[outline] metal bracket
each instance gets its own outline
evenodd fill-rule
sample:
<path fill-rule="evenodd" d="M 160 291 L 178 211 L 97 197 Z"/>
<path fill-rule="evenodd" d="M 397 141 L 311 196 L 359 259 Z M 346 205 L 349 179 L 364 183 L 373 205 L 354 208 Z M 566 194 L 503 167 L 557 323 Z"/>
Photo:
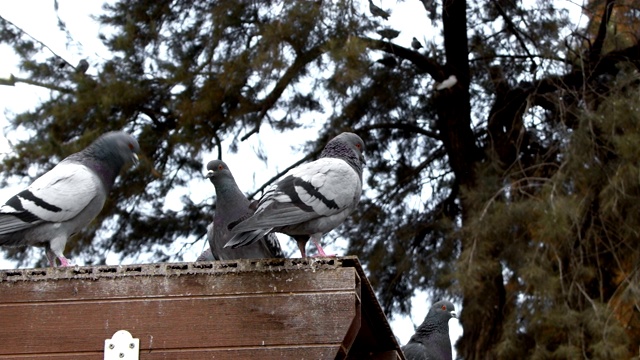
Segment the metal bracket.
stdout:
<path fill-rule="evenodd" d="M 104 360 L 139 360 L 139 352 L 140 346 L 139 344 L 140 340 L 132 337 L 132 336 L 127 330 L 120 330 L 113 334 L 112 339 L 106 339 L 104 347 Z"/>

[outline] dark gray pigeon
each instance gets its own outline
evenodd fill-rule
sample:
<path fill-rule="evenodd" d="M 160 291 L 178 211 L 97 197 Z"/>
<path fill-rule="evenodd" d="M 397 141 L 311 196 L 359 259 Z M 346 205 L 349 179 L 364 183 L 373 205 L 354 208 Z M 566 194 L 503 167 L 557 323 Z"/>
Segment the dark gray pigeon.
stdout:
<path fill-rule="evenodd" d="M 288 234 L 296 239 L 302 257 L 306 257 L 305 247 L 307 240 L 302 236 L 309 236 L 316 246 L 320 256 L 327 256 L 320 244 L 321 237 L 344 222 L 358 204 L 362 190 L 362 176 L 364 161 L 364 144 L 362 139 L 354 133 L 344 132 L 327 143 L 318 160 L 301 165 L 291 170 L 280 180 L 266 189 L 258 204 L 255 214 L 238 224 L 231 224 L 233 236 L 225 246 L 233 248 L 249 245 L 268 233 L 277 232 Z"/>
<path fill-rule="evenodd" d="M 390 40 L 394 39 L 399 36 L 400 32 L 394 29 L 389 28 L 385 28 L 376 31 L 382 38 L 383 39 L 387 38 L 386 39 Z"/>
<path fill-rule="evenodd" d="M 421 43 L 415 38 L 417 37 L 413 37 L 412 39 L 411 46 L 416 51 L 423 47 Z"/>
<path fill-rule="evenodd" d="M 373 4 L 372 0 L 369 0 L 369 9 L 372 14 L 372 15 L 383 18 L 383 19 L 388 20 L 390 13 L 377 6 Z"/>
<path fill-rule="evenodd" d="M 9 199 L 0 209 L 0 246 L 26 246 L 45 245 L 46 254 L 51 266 L 56 266 L 56 257 L 60 260 L 61 266 L 69 266 L 69 261 L 64 257 L 63 253 L 68 237 L 85 227 L 95 218 L 102 209 L 108 194 L 122 167 L 138 161 L 139 145 L 135 138 L 124 132 L 117 131 L 104 134 L 83 150 L 64 159 L 57 165 L 34 181 L 29 187 Z"/>
<path fill-rule="evenodd" d="M 251 203 L 238 187 L 228 166 L 221 160 L 213 160 L 208 163 L 206 177 L 210 179 L 216 190 L 216 208 L 212 223 L 208 228 L 207 237 L 210 245 L 210 249 L 213 259 L 219 260 L 270 258 L 284 258 L 278 238 L 273 234 L 269 234 L 250 245 L 237 249 L 225 248 L 224 246 L 231 237 L 228 227 L 230 223 L 249 217 L 255 211 L 255 207 L 251 208 Z"/>
<path fill-rule="evenodd" d="M 85 59 L 81 59 L 77 65 L 75 69 L 76 73 L 81 74 L 85 74 L 89 67 L 89 64 L 87 60 Z"/>
<path fill-rule="evenodd" d="M 449 332 L 448 320 L 456 317 L 454 305 L 448 301 L 439 301 L 433 304 L 423 322 L 418 328 L 409 341 L 402 349 L 407 360 L 452 360 L 452 350 Z"/>

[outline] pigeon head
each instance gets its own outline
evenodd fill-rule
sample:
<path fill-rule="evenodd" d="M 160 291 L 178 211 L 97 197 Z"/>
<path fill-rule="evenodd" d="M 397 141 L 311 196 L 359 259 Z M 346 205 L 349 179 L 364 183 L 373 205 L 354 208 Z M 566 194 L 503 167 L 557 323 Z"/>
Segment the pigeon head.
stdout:
<path fill-rule="evenodd" d="M 227 164 L 221 160 L 213 160 L 207 163 L 207 172 L 204 176 L 209 179 L 214 186 L 216 193 L 216 213 L 226 213 L 226 216 L 231 216 L 235 220 L 246 213 L 249 206 L 249 201 L 239 188 Z"/>
<path fill-rule="evenodd" d="M 331 157 L 345 159 L 361 176 L 363 168 L 366 163 L 364 156 L 365 146 L 363 140 L 356 134 L 349 132 L 343 132 L 329 141 L 323 150 L 320 157 Z"/>
<path fill-rule="evenodd" d="M 67 161 L 77 161 L 92 169 L 99 174 L 101 179 L 108 191 L 110 189 L 123 166 L 138 163 L 138 153 L 140 153 L 140 147 L 136 139 L 129 134 L 121 131 L 114 131 L 103 134 L 85 149 L 68 157 Z"/>
<path fill-rule="evenodd" d="M 207 165 L 207 172 L 205 175 L 206 178 L 210 179 L 211 182 L 214 183 L 214 179 L 218 178 L 224 174 L 231 176 L 230 170 L 226 163 L 221 160 L 211 160 Z"/>
<path fill-rule="evenodd" d="M 140 153 L 140 147 L 136 139 L 129 134 L 121 131 L 114 131 L 103 134 L 86 149 L 91 151 L 95 157 L 104 160 L 116 162 L 118 165 L 122 166 L 132 164 L 137 164 L 139 159 L 137 154 Z"/>
<path fill-rule="evenodd" d="M 437 302 L 433 304 L 427 316 L 427 319 L 433 319 L 433 322 L 440 323 L 442 322 L 447 323 L 452 318 L 456 318 L 457 316 L 454 305 L 451 302 L 444 300 Z"/>

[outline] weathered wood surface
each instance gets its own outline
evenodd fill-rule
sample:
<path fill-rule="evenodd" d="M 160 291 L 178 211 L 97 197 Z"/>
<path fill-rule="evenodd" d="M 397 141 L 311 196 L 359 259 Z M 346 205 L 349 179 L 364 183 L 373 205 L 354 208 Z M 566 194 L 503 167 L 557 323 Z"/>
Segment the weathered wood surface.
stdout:
<path fill-rule="evenodd" d="M 323 259 L 255 260 L 190 264 L 153 264 L 149 265 L 82 267 L 66 269 L 41 269 L 0 271 L 0 335 L 3 340 L 0 346 L 0 358 L 79 359 L 101 359 L 105 339 L 109 338 L 118 330 L 124 329 L 140 340 L 140 359 L 274 359 L 354 359 L 379 352 L 380 341 L 375 341 L 370 350 L 363 351 L 369 341 L 360 337 L 363 302 L 361 298 L 362 272 L 357 260 Z M 396 352 L 397 345 L 394 338 L 383 350 Z M 382 322 L 364 320 L 369 325 L 387 324 L 382 314 Z M 365 329 L 367 337 L 375 336 L 375 329 Z M 360 350 L 350 353 L 355 342 Z M 379 314 L 364 315 L 377 319 Z M 371 299 L 367 299 L 365 307 L 370 307 Z"/>

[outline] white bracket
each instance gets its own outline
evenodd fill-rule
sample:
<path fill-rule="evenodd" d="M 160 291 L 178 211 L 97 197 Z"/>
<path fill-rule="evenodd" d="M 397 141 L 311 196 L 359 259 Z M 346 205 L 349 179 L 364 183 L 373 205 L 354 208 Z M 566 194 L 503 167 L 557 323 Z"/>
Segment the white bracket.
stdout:
<path fill-rule="evenodd" d="M 127 330 L 120 330 L 113 334 L 112 339 L 106 339 L 104 347 L 104 360 L 139 360 L 139 351 L 140 347 L 139 344 L 140 340 L 132 337 L 132 336 Z"/>

